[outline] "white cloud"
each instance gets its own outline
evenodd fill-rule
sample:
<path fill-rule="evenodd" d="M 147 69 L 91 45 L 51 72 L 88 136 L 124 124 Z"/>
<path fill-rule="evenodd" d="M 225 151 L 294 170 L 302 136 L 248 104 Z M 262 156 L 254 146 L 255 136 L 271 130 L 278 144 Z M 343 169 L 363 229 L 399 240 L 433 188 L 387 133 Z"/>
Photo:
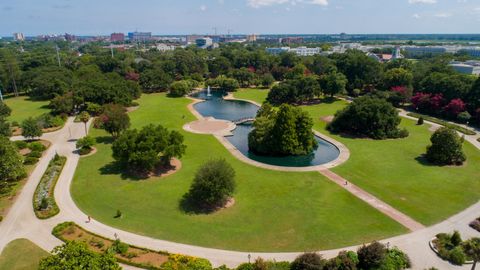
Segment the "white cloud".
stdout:
<path fill-rule="evenodd" d="M 275 5 L 285 4 L 296 5 L 301 3 L 308 4 L 326 6 L 328 5 L 328 0 L 247 0 L 247 5 L 254 8 L 258 8 Z"/>
<path fill-rule="evenodd" d="M 422 17 L 420 15 L 416 13 L 417 14 L 413 14 L 412 17 L 416 19 L 420 19 Z"/>
<path fill-rule="evenodd" d="M 412 4 L 422 3 L 423 4 L 433 4 L 437 3 L 437 0 L 408 0 L 409 3 Z"/>
<path fill-rule="evenodd" d="M 207 6 L 205 5 L 201 5 L 200 8 L 201 11 L 206 11 L 207 10 Z"/>
<path fill-rule="evenodd" d="M 434 14 L 434 17 L 441 18 L 447 18 L 452 17 L 452 14 L 451 13 L 444 12 L 440 13 Z"/>

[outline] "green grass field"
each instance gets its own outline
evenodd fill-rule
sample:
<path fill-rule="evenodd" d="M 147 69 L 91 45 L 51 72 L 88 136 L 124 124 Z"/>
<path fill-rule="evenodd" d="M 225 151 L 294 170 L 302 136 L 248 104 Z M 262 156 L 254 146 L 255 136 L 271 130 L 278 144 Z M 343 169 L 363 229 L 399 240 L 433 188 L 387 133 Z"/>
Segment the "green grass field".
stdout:
<path fill-rule="evenodd" d="M 475 203 L 480 199 L 480 183 L 478 173 L 478 167 L 480 163 L 480 151 L 470 144 L 465 142 L 464 147 L 468 160 L 463 167 L 439 167 L 426 164 L 421 157 L 426 150 L 431 134 L 428 125 L 417 126 L 413 120 L 402 119 L 401 127 L 407 128 L 410 132 L 410 136 L 405 139 L 379 141 L 367 139 L 357 139 L 343 137 L 329 133 L 325 128 L 326 124 L 321 118 L 333 114 L 348 104 L 340 100 L 335 102 L 303 107 L 314 119 L 314 129 L 333 137 L 347 146 L 351 152 L 351 157 L 346 163 L 332 170 L 425 225 L 430 225 L 441 221 Z M 261 99 L 263 94 L 251 90 L 248 94 Z"/>
<path fill-rule="evenodd" d="M 15 121 L 19 123 L 26 119 L 30 117 L 36 117 L 51 111 L 47 107 L 49 103 L 48 101 L 32 101 L 29 97 L 23 96 L 19 96 L 21 97 L 17 97 L 9 98 L 5 99 L 5 103 L 12 109 L 11 117 L 8 117 L 8 121 Z"/>
<path fill-rule="evenodd" d="M 7 245 L 3 251 L 0 256 L 0 269 L 5 270 L 28 270 L 37 269 L 39 263 L 41 259 L 49 255 L 49 253 L 40 248 L 33 243 L 26 239 L 18 239 L 11 242 Z"/>
<path fill-rule="evenodd" d="M 255 89 L 243 88 L 233 93 L 233 94 L 235 98 L 242 99 L 251 100 L 261 104 L 262 103 L 266 100 L 269 90 L 267 89 Z"/>
<path fill-rule="evenodd" d="M 183 132 L 188 147 L 186 155 L 182 159 L 183 168 L 178 172 L 168 177 L 137 181 L 123 175 L 120 169 L 112 163 L 111 150 L 107 134 L 100 130 L 92 130 L 91 135 L 102 141 L 96 146 L 98 151 L 95 155 L 81 159 L 72 187 L 73 198 L 79 207 L 94 218 L 110 225 L 137 233 L 167 240 L 210 247 L 249 251 L 297 251 L 327 249 L 357 244 L 403 233 L 406 229 L 326 179 L 317 172 L 301 173 L 289 173 L 266 170 L 245 164 L 233 157 L 213 136 L 192 134 Z M 188 215 L 178 208 L 182 197 L 188 190 L 194 174 L 198 167 L 207 160 L 215 157 L 223 157 L 233 166 L 236 172 L 237 190 L 234 196 L 236 201 L 233 207 L 208 215 Z M 176 99 L 168 98 L 163 94 L 144 95 L 139 101 L 141 107 L 136 111 L 131 113 L 132 127 L 140 127 L 149 123 L 161 124 L 172 129 L 181 130 L 182 124 L 195 120 L 186 107 L 190 100 L 183 98 Z M 118 208 L 124 215 L 119 219 L 113 218 Z"/>

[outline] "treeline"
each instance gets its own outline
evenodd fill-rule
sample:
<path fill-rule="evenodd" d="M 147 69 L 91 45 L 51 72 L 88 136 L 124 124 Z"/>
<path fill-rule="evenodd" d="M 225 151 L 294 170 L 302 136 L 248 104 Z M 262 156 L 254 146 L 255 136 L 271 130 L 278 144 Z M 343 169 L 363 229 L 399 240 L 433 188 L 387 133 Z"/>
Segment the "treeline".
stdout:
<path fill-rule="evenodd" d="M 142 52 L 133 50 L 115 51 L 113 58 L 109 50 L 103 49 L 94 44 L 88 44 L 74 51 L 64 44 L 59 53 L 60 64 L 59 68 L 54 47 L 40 43 L 26 44 L 26 52 L 20 52 L 18 48 L 6 47 L 0 49 L 0 82 L 4 93 L 17 93 L 24 92 L 37 99 L 58 99 L 73 106 L 59 108 L 52 103 L 55 112 L 70 113 L 90 102 L 100 105 L 111 103 L 130 105 L 142 93 L 171 91 L 173 96 L 181 96 L 205 82 L 211 86 L 233 91 L 240 87 L 271 87 L 276 80 L 281 83 L 274 86 L 267 100 L 273 104 L 290 103 L 295 104 L 308 102 L 321 96 L 331 96 L 344 93 L 355 96 L 378 92 L 395 105 L 412 102 L 416 110 L 456 120 L 462 112 L 462 120 L 474 118 L 480 122 L 480 83 L 476 77 L 455 73 L 447 64 L 453 57 L 448 55 L 416 61 L 401 59 L 381 64 L 361 51 L 351 50 L 341 54 L 335 53 L 325 57 L 321 55 L 302 57 L 289 53 L 274 55 L 266 53 L 263 46 L 236 44 L 225 44 L 215 50 L 202 50 L 194 47 L 180 48 L 170 52 L 160 52 L 155 49 Z"/>

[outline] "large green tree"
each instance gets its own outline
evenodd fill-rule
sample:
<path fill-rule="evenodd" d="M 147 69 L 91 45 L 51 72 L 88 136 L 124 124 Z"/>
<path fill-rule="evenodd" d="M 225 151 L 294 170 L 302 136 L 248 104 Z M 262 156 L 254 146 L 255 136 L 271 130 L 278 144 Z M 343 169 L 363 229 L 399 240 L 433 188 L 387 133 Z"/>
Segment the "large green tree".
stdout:
<path fill-rule="evenodd" d="M 131 170 L 139 172 L 150 172 L 159 165 L 165 166 L 170 164 L 170 160 L 174 157 L 180 158 L 185 152 L 186 147 L 183 143 L 184 138 L 178 131 L 170 131 L 160 125 L 156 126 L 152 125 L 147 125 L 140 130 L 134 129 L 123 132 L 112 145 L 113 157 L 118 161 L 124 164 Z"/>
<path fill-rule="evenodd" d="M 281 105 L 277 112 L 267 103 L 262 106 L 258 113 L 254 124 L 254 128 L 249 135 L 248 140 L 250 150 L 259 154 L 268 155 L 303 155 L 311 153 L 317 147 L 317 143 L 312 130 L 313 125 L 313 121 L 308 114 L 300 109 L 287 104 Z"/>
<path fill-rule="evenodd" d="M 235 172 L 232 166 L 223 159 L 214 159 L 206 162 L 198 169 L 189 191 L 186 196 L 190 204 L 194 203 L 196 207 L 201 209 L 208 210 L 223 206 L 232 195 L 235 190 L 236 185 L 235 180 Z"/>
<path fill-rule="evenodd" d="M 396 138 L 408 135 L 407 131 L 400 131 L 398 127 L 401 121 L 397 111 L 390 103 L 383 99 L 368 96 L 364 96 L 356 99 L 345 108 L 337 112 L 332 122 L 328 125 L 328 129 L 334 132 L 340 133 L 345 132 L 355 135 L 366 136 L 376 139 Z"/>
<path fill-rule="evenodd" d="M 39 124 L 35 118 L 29 117 L 23 121 L 21 125 L 22 131 L 22 135 L 26 138 L 30 140 L 42 136 L 43 133 L 41 128 Z"/>
<path fill-rule="evenodd" d="M 17 149 L 13 142 L 12 142 L 6 137 L 0 135 L 0 181 L 4 182 L 15 181 L 25 176 L 25 170 L 23 164 L 22 158 L 19 154 Z"/>
<path fill-rule="evenodd" d="M 89 250 L 86 244 L 73 241 L 71 241 L 57 247 L 52 251 L 53 255 L 47 257 L 41 260 L 39 266 L 39 270 L 61 270 L 70 269 L 112 270 L 120 270 L 121 268 L 112 254 L 110 253 L 99 254 Z"/>
<path fill-rule="evenodd" d="M 332 97 L 343 92 L 345 92 L 348 81 L 346 77 L 341 73 L 333 71 L 331 72 L 326 74 L 320 77 L 320 84 L 322 88 L 323 93 Z"/>
<path fill-rule="evenodd" d="M 442 127 L 434 132 L 430 139 L 432 144 L 427 147 L 426 158 L 431 162 L 440 165 L 462 164 L 466 160 L 466 156 L 463 151 L 463 138 L 460 137 L 455 130 L 446 127 Z"/>
<path fill-rule="evenodd" d="M 384 89 L 386 90 L 390 90 L 394 87 L 399 87 L 399 86 L 411 88 L 412 87 L 413 79 L 413 74 L 409 71 L 403 68 L 394 68 L 388 70 L 384 73 L 383 84 Z"/>

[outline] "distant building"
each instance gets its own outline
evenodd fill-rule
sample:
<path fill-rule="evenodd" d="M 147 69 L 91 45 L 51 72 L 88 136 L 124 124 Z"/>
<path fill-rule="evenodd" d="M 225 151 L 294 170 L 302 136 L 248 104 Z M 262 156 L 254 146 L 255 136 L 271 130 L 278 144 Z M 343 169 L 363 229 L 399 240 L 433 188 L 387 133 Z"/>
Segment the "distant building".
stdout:
<path fill-rule="evenodd" d="M 283 44 L 288 44 L 286 45 L 295 44 L 300 44 L 304 42 L 304 38 L 302 37 L 287 37 L 285 38 L 280 38 L 279 42 Z"/>
<path fill-rule="evenodd" d="M 156 47 L 157 50 L 162 52 L 171 51 L 175 50 L 175 46 L 165 44 L 161 43 L 162 44 L 157 44 Z"/>
<path fill-rule="evenodd" d="M 436 55 L 443 54 L 448 52 L 446 47 L 430 46 L 408 46 L 403 49 L 407 52 L 407 53 L 409 57 L 433 56 Z"/>
<path fill-rule="evenodd" d="M 203 37 L 205 38 L 200 38 L 195 41 L 196 46 L 200 48 L 205 49 L 212 47 L 213 45 L 214 44 L 212 39 L 208 37 Z"/>
<path fill-rule="evenodd" d="M 197 39 L 203 38 L 203 36 L 193 35 L 187 35 L 186 38 L 186 44 L 189 45 L 191 44 L 195 44 Z"/>
<path fill-rule="evenodd" d="M 454 61 L 450 62 L 449 66 L 453 68 L 456 72 L 469 75 L 480 75 L 480 61 L 475 61 L 470 61 L 462 62 Z"/>
<path fill-rule="evenodd" d="M 393 51 L 392 57 L 393 61 L 395 59 L 401 59 L 405 57 L 401 54 L 401 52 L 400 47 L 398 46 L 397 45 Z"/>
<path fill-rule="evenodd" d="M 73 42 L 71 41 L 76 41 L 76 36 L 72 34 L 65 33 L 64 37 L 66 41 Z"/>
<path fill-rule="evenodd" d="M 125 34 L 123 33 L 112 33 L 110 36 L 110 41 L 113 42 L 124 42 L 125 40 Z"/>
<path fill-rule="evenodd" d="M 278 48 L 267 48 L 266 50 L 268 53 L 277 55 L 283 52 L 289 52 L 294 53 L 300 56 L 309 56 L 319 54 L 321 53 L 321 48 L 315 48 L 299 47 L 295 48 L 285 47 L 280 47 Z"/>
<path fill-rule="evenodd" d="M 25 39 L 25 37 L 23 33 L 14 33 L 13 36 L 14 40 L 17 41 L 24 41 Z"/>
<path fill-rule="evenodd" d="M 138 32 L 134 31 L 136 32 L 130 32 L 128 33 L 128 37 L 130 41 L 140 41 L 138 42 L 150 41 L 152 38 L 152 33 L 150 32 Z"/>
<path fill-rule="evenodd" d="M 256 42 L 257 40 L 257 35 L 253 34 L 252 35 L 248 35 L 246 39 L 248 43 L 249 42 Z"/>
<path fill-rule="evenodd" d="M 480 47 L 476 47 L 474 48 L 467 48 L 461 49 L 457 52 L 461 53 L 464 53 L 472 57 L 480 57 Z"/>

